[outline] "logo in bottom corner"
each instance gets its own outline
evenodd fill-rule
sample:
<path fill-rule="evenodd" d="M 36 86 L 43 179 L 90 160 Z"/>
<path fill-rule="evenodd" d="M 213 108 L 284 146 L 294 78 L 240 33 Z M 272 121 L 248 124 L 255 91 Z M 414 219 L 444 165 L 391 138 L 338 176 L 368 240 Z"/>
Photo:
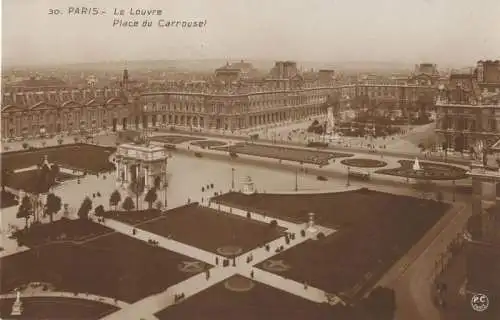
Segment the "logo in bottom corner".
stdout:
<path fill-rule="evenodd" d="M 489 304 L 489 300 L 487 296 L 484 294 L 476 294 L 472 297 L 471 302 L 471 306 L 473 310 L 478 312 L 482 312 L 488 309 Z"/>

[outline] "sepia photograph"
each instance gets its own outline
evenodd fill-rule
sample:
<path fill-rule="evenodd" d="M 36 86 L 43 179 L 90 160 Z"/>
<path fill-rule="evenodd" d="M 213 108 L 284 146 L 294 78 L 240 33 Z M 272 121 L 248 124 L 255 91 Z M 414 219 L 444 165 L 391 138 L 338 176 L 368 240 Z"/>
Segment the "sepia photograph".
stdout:
<path fill-rule="evenodd" d="M 209 0 L 1 0 L 0 320 L 500 320 L 500 107 L 500 0 Z"/>

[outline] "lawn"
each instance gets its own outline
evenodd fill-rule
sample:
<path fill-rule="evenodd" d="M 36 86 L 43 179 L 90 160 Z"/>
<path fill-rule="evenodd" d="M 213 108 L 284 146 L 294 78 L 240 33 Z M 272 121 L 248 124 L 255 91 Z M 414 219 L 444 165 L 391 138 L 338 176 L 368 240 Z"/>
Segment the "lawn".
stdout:
<path fill-rule="evenodd" d="M 154 209 L 145 209 L 147 210 L 142 210 L 136 211 L 138 210 L 128 211 L 107 211 L 101 215 L 97 215 L 103 217 L 112 219 L 131 225 L 136 225 L 146 221 L 160 217 L 162 213 L 160 210 Z"/>
<path fill-rule="evenodd" d="M 366 287 L 373 284 L 425 234 L 442 216 L 449 206 L 438 202 L 362 189 L 362 190 L 338 193 L 297 195 L 256 194 L 248 196 L 238 193 L 229 193 L 212 199 L 245 210 L 256 211 L 287 220 L 306 222 L 308 212 L 316 212 L 316 220 L 318 224 L 335 228 L 337 232 L 330 236 L 318 241 L 311 240 L 303 244 L 274 257 L 273 260 L 284 260 L 292 268 L 280 274 L 298 281 L 304 281 L 332 293 L 343 293 L 353 297 L 358 297 Z"/>
<path fill-rule="evenodd" d="M 222 212 L 212 209 L 200 206 L 194 203 L 167 211 L 163 216 L 155 220 L 137 225 L 137 229 L 141 229 L 167 237 L 171 237 L 173 239 L 217 254 L 217 249 L 226 246 L 235 246 L 240 248 L 245 252 L 277 238 L 281 236 L 283 230 L 279 228 L 273 228 L 268 224 Z"/>
<path fill-rule="evenodd" d="M 456 180 L 468 178 L 466 173 L 468 171 L 459 167 L 440 163 L 425 162 L 421 160 L 420 165 L 423 170 L 417 171 L 413 170 L 414 161 L 410 160 L 399 160 L 401 167 L 399 168 L 377 170 L 376 173 L 389 175 L 408 178 L 412 178 L 426 180 Z"/>
<path fill-rule="evenodd" d="M 118 310 L 118 308 L 113 306 L 95 301 L 81 299 L 52 297 L 20 297 L 23 304 L 23 313 L 21 317 L 14 317 L 10 316 L 12 309 L 12 305 L 16 299 L 0 299 L 0 317 L 3 319 L 58 319 L 98 319 Z"/>
<path fill-rule="evenodd" d="M 190 136 L 174 135 L 164 135 L 162 136 L 155 136 L 150 138 L 151 142 L 152 141 L 167 143 L 174 144 L 178 144 L 186 142 L 191 141 L 205 140 L 205 138 L 194 137 Z"/>
<path fill-rule="evenodd" d="M 38 179 L 39 169 L 35 169 L 33 170 L 23 171 L 12 174 L 9 179 L 7 185 L 12 188 L 16 190 L 22 190 L 26 192 L 32 193 L 36 191 L 37 187 L 35 183 Z M 77 176 L 62 172 L 58 172 L 56 179 L 56 185 L 60 182 L 77 178 Z M 55 185 L 51 186 L 54 187 Z"/>
<path fill-rule="evenodd" d="M 113 230 L 89 220 L 72 220 L 63 218 L 52 223 L 38 224 L 33 224 L 28 230 L 22 229 L 18 231 L 15 235 L 24 246 L 33 247 L 55 242 L 79 242 L 84 241 L 109 233 L 113 232 Z"/>
<path fill-rule="evenodd" d="M 197 146 L 204 148 L 208 148 L 224 146 L 224 145 L 228 144 L 227 142 L 212 140 L 200 140 L 202 141 L 197 141 L 189 143 L 192 145 Z"/>
<path fill-rule="evenodd" d="M 112 233 L 81 244 L 55 243 L 6 257 L 1 259 L 2 269 L 0 276 L 0 289 L 2 293 L 10 292 L 21 285 L 33 282 L 41 282 L 53 284 L 58 291 L 63 291 L 95 294 L 113 298 L 131 303 L 153 294 L 164 291 L 168 287 L 193 275 L 179 271 L 178 267 L 184 261 L 192 261 L 193 259 L 171 252 L 159 247 L 152 246 L 140 241 L 118 233 Z"/>
<path fill-rule="evenodd" d="M 2 165 L 4 169 L 15 170 L 35 166 L 42 163 L 44 156 L 47 156 L 49 163 L 55 163 L 62 167 L 70 169 L 75 169 L 92 173 L 108 172 L 114 169 L 114 164 L 110 162 L 108 158 L 115 150 L 115 148 L 92 145 L 79 143 L 80 144 L 65 145 L 14 152 L 2 153 L 1 155 Z"/>
<path fill-rule="evenodd" d="M 352 154 L 330 152 L 302 149 L 298 149 L 279 146 L 264 145 L 260 144 L 238 143 L 232 146 L 222 147 L 214 147 L 213 150 L 221 150 L 239 154 L 244 154 L 262 157 L 306 163 L 321 165 L 326 165 L 330 159 L 344 157 L 350 157 Z"/>
<path fill-rule="evenodd" d="M 155 315 L 161 320 L 165 319 L 182 320 L 186 319 L 193 320 L 203 320 L 207 319 L 230 320 L 236 319 L 245 320 L 295 320 L 312 319 L 316 320 L 327 319 L 334 319 L 333 309 L 328 304 L 318 304 L 302 298 L 260 283 L 254 282 L 254 286 L 251 290 L 243 292 L 236 292 L 228 290 L 224 282 L 216 285 L 178 304 L 168 307 Z"/>

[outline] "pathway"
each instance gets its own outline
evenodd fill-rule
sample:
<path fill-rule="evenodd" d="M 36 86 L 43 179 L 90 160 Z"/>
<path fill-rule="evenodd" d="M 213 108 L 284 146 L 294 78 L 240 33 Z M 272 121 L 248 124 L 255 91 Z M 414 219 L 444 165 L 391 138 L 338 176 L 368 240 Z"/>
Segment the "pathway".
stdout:
<path fill-rule="evenodd" d="M 107 297 L 91 294 L 81 293 L 74 293 L 58 291 L 36 291 L 38 292 L 22 293 L 21 295 L 21 299 L 31 297 L 56 297 L 76 299 L 81 299 L 100 302 L 105 304 L 112 305 L 121 308 L 131 305 L 126 302 Z M 5 294 L 0 294 L 0 299 L 14 299 L 17 297 L 17 293 L 9 293 Z"/>

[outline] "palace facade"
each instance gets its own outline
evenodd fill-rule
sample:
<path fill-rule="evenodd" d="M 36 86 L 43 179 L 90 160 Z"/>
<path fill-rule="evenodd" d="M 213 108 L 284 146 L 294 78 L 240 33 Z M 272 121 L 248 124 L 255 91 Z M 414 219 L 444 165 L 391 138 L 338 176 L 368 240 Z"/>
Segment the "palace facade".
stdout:
<path fill-rule="evenodd" d="M 261 79 L 241 78 L 235 68 L 218 68 L 215 81 L 182 82 L 163 86 L 152 87 L 148 90 L 134 84 L 125 69 L 120 85 L 112 88 L 98 88 L 90 87 L 83 89 L 62 88 L 54 87 L 52 78 L 49 85 L 45 86 L 42 80 L 38 80 L 35 87 L 4 87 L 2 99 L 2 139 L 18 139 L 64 133 L 97 133 L 104 130 L 118 131 L 128 129 L 140 129 L 156 127 L 177 126 L 196 129 L 238 130 L 289 120 L 305 119 L 315 115 L 326 114 L 325 104 L 336 96 L 342 108 L 366 108 L 370 105 L 380 108 L 385 104 L 395 109 L 405 109 L 415 104 L 422 92 L 435 92 L 436 86 L 409 84 L 380 85 L 359 83 L 340 85 L 335 83 L 335 70 L 322 70 L 314 77 L 303 77 L 294 62 L 280 61 L 272 68 L 268 77 Z M 244 65 L 249 70 L 253 70 L 250 66 Z"/>
<path fill-rule="evenodd" d="M 500 139 L 500 70 L 498 62 L 485 62 L 480 61 L 476 70 L 471 73 L 450 74 L 448 85 L 440 87 L 436 105 L 437 115 L 436 130 L 440 143 L 444 143 L 449 149 L 457 151 L 468 151 L 479 140 L 484 140 L 490 146 Z M 484 76 L 486 68 L 488 68 L 488 77 Z"/>

